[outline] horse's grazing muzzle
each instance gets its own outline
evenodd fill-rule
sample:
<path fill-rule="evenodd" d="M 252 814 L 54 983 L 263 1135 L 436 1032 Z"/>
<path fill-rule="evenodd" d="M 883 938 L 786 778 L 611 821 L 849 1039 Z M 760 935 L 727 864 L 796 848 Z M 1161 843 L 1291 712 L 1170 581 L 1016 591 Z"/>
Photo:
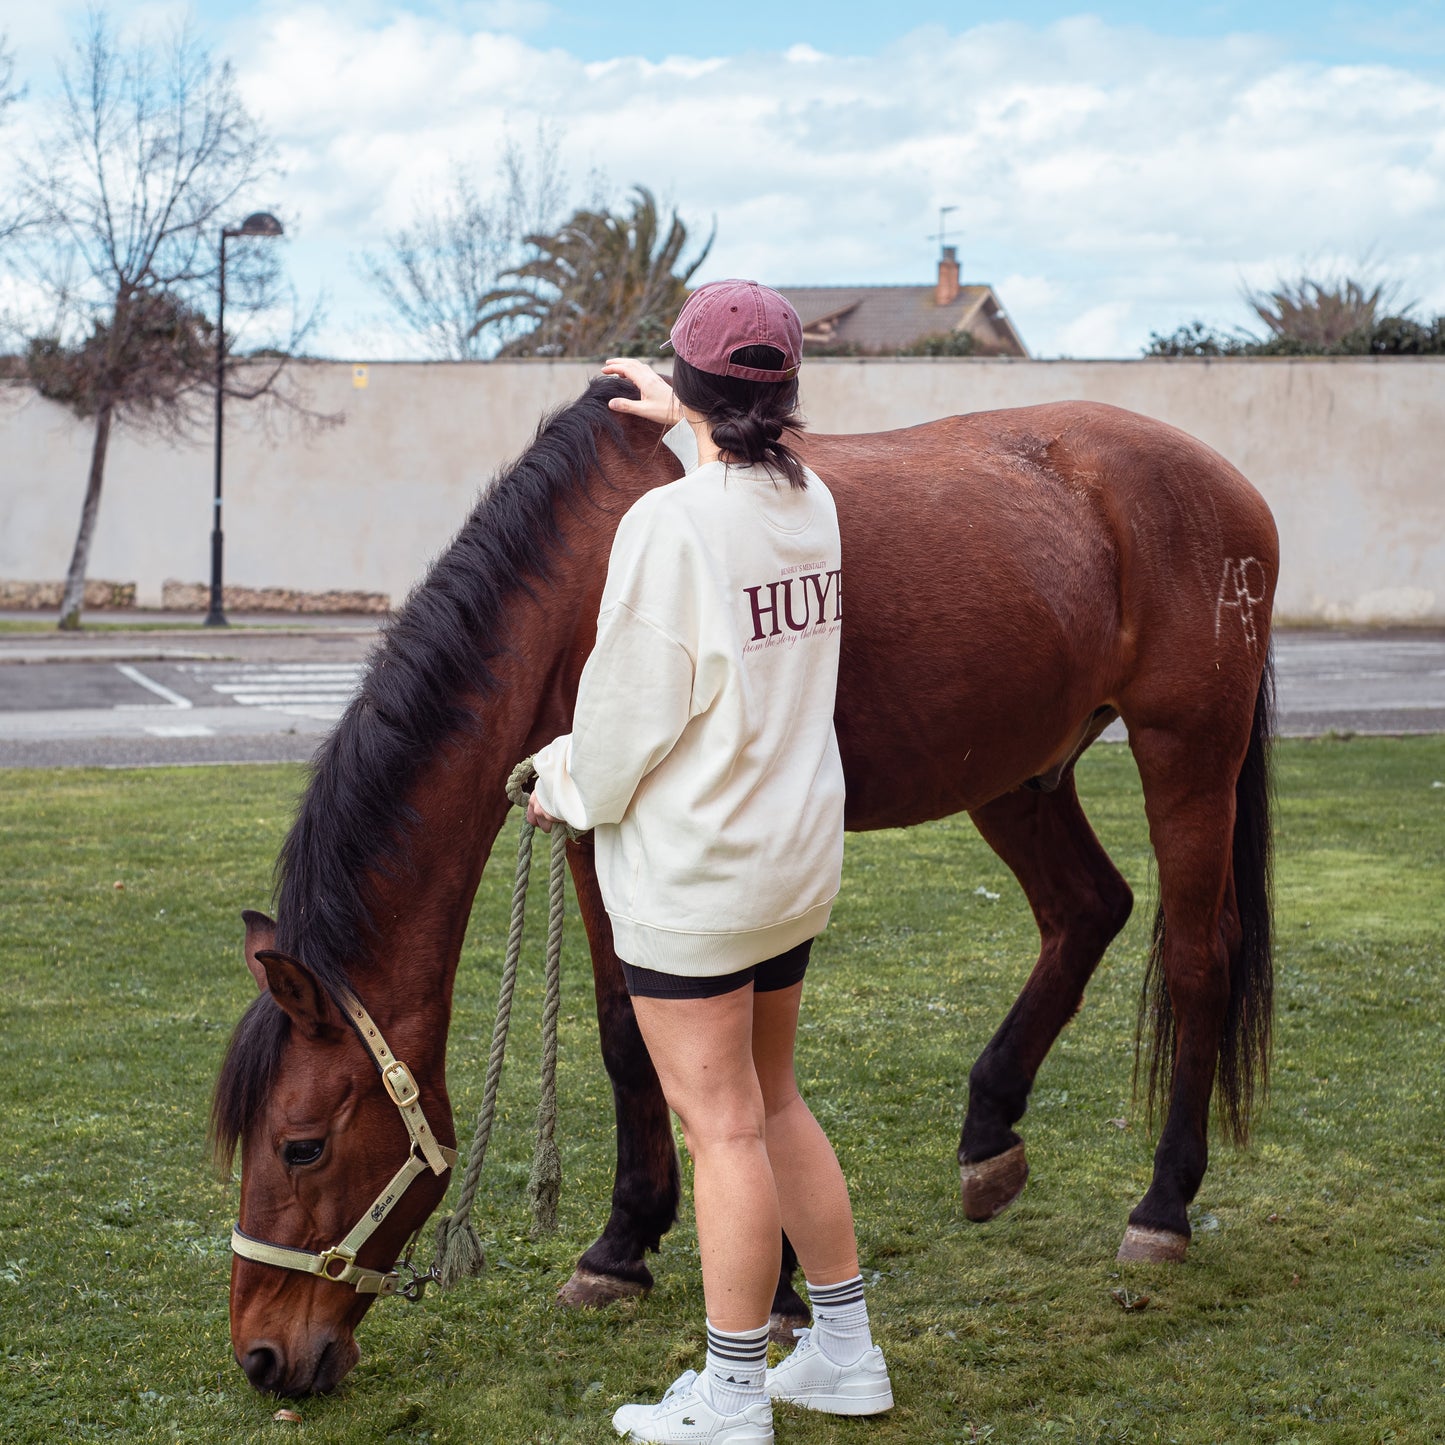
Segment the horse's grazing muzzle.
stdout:
<path fill-rule="evenodd" d="M 252 1386 L 260 1392 L 289 1397 L 323 1394 L 331 1392 L 360 1359 L 360 1350 L 349 1335 L 326 1335 L 316 1342 L 319 1347 L 309 1352 L 305 1358 L 288 1358 L 284 1347 L 276 1340 L 258 1340 L 251 1342 L 245 1352 L 237 1351 L 237 1360 Z"/>
<path fill-rule="evenodd" d="M 238 1356 L 238 1361 L 253 1387 L 262 1392 L 275 1392 L 279 1386 L 284 1356 L 278 1346 L 269 1343 L 257 1342 L 242 1356 Z"/>

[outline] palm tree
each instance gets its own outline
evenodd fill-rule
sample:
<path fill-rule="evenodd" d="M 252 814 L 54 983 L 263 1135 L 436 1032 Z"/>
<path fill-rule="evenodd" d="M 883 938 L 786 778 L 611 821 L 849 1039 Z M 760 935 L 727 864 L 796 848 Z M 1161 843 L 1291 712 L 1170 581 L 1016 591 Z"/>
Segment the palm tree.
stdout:
<path fill-rule="evenodd" d="M 1267 340 L 1297 344 L 1310 351 L 1327 351 L 1355 333 L 1368 334 L 1394 301 L 1394 286 L 1331 274 L 1316 278 L 1306 274 L 1297 280 L 1280 279 L 1271 290 L 1244 289 L 1244 299 L 1270 332 Z"/>
<path fill-rule="evenodd" d="M 476 331 L 506 323 L 531 322 L 530 330 L 501 347 L 502 356 L 596 356 L 653 354 L 660 347 L 688 292 L 688 281 L 708 255 L 716 228 L 692 262 L 682 265 L 688 231 L 674 210 L 664 237 L 656 199 L 646 187 L 636 186 L 629 214 L 581 209 L 553 235 L 531 235 L 526 238 L 539 254 L 509 274 L 517 284 L 490 292 L 479 303 Z"/>

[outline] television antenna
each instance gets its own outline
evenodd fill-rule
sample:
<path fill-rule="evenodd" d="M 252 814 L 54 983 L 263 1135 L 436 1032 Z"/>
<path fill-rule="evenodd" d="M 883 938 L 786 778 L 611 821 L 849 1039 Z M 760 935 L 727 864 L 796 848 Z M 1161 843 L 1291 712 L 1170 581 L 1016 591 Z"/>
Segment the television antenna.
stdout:
<path fill-rule="evenodd" d="M 929 236 L 925 239 L 935 240 L 939 242 L 941 248 L 947 244 L 947 219 L 948 214 L 961 208 L 956 205 L 939 206 L 939 230 L 937 234 Z"/>

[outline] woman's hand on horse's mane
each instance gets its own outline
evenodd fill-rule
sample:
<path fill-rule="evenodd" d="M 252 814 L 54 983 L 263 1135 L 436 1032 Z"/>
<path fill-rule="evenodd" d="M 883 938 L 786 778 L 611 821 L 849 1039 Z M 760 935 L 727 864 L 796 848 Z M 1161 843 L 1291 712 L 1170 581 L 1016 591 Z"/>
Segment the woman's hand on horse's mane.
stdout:
<path fill-rule="evenodd" d="M 525 820 L 546 833 L 550 833 L 554 824 L 557 820 L 538 805 L 534 795 L 529 795 Z"/>
<path fill-rule="evenodd" d="M 641 399 L 613 398 L 608 402 L 611 409 L 639 416 L 647 420 L 670 426 L 682 419 L 682 412 L 669 382 L 645 363 L 633 358 L 617 358 L 606 361 L 601 374 L 620 376 L 638 388 Z"/>

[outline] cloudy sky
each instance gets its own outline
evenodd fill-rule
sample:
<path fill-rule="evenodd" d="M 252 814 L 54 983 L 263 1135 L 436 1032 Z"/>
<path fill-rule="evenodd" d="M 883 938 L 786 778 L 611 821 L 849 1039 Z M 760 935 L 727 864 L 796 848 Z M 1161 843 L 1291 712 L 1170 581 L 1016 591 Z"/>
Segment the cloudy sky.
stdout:
<path fill-rule="evenodd" d="M 541 121 L 552 127 L 577 194 L 599 173 L 619 203 L 631 183 L 647 183 L 701 235 L 716 221 L 717 242 L 697 280 L 743 273 L 778 284 L 927 283 L 935 272 L 939 207 L 947 205 L 966 280 L 991 282 L 1036 356 L 1126 356 L 1193 316 L 1227 326 L 1248 320 L 1239 289 L 1307 271 L 1372 269 L 1429 312 L 1445 310 L 1445 0 L 1416 3 L 1058 3 L 1054 1 L 852 4 L 845 0 L 700 5 L 591 0 L 193 0 L 115 0 L 110 11 L 125 26 L 156 26 L 188 10 L 206 42 L 236 65 L 246 102 L 277 140 L 286 174 L 260 202 L 277 207 L 288 225 L 288 264 L 301 291 L 327 297 L 319 350 L 348 359 L 412 354 L 355 268 L 358 252 L 374 246 L 460 163 L 487 185 L 505 139 L 529 143 Z M 53 86 L 54 63 L 84 6 L 65 0 L 0 0 L 0 31 L 7 32 L 30 92 L 10 136 L 21 135 Z"/>

